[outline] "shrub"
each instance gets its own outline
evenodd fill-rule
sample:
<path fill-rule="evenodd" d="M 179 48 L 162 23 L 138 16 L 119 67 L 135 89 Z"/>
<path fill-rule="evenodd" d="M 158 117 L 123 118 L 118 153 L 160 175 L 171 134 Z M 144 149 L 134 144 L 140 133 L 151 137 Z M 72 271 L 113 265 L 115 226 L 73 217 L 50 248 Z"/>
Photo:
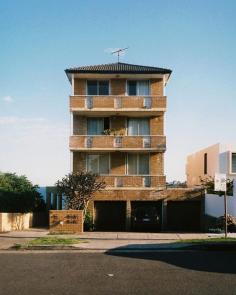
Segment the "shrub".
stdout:
<path fill-rule="evenodd" d="M 227 227 L 229 231 L 234 232 L 236 231 L 236 219 L 232 216 L 228 214 L 227 217 Z M 216 224 L 217 227 L 223 230 L 225 225 L 225 216 L 222 216 L 218 218 Z"/>
<path fill-rule="evenodd" d="M 41 195 L 37 190 L 38 187 L 33 185 L 25 176 L 18 176 L 14 173 L 0 173 L 0 212 L 7 212 L 12 213 L 16 212 L 23 213 L 35 211 L 41 211 L 45 209 L 45 203 Z"/>
<path fill-rule="evenodd" d="M 91 212 L 87 212 L 84 219 L 84 231 L 93 231 L 94 229 L 93 219 L 91 214 L 89 213 Z"/>

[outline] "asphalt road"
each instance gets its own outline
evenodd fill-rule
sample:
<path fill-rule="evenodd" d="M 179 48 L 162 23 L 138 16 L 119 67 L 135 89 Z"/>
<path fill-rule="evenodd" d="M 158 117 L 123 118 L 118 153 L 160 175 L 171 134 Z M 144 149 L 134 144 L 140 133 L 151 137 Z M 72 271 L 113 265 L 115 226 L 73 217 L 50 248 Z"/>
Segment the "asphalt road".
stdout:
<path fill-rule="evenodd" d="M 140 294 L 144 295 L 149 294 L 179 294 L 183 295 L 188 294 L 198 294 L 202 295 L 207 294 L 236 294 L 236 252 L 177 252 L 135 253 L 77 253 L 79 252 L 47 253 L 29 252 L 12 252 L 0 253 L 0 294 L 2 295 L 53 294 L 57 295 L 84 294 Z"/>

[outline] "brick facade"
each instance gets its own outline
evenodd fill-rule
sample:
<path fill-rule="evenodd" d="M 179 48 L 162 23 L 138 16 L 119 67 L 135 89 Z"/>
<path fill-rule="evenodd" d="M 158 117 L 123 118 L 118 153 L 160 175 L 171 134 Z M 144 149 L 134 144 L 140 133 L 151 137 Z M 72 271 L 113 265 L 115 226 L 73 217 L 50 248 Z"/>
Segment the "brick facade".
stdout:
<path fill-rule="evenodd" d="M 87 76 L 83 68 L 80 74 L 71 76 L 72 92 L 73 96 L 70 96 L 70 108 L 73 118 L 73 134 L 70 138 L 70 149 L 72 153 L 72 169 L 74 172 L 87 169 L 86 164 L 86 159 L 88 154 L 109 153 L 109 174 L 100 176 L 107 184 L 106 188 L 100 192 L 95 194 L 94 201 L 126 201 L 127 220 L 131 219 L 131 201 L 161 201 L 166 198 L 166 180 L 164 172 L 164 153 L 166 149 L 166 140 L 164 132 L 164 116 L 166 109 L 166 102 L 167 98 L 164 95 L 164 82 L 168 78 L 171 71 L 167 70 L 159 72 L 158 68 L 156 74 L 146 72 L 139 76 L 139 74 L 131 71 L 123 75 L 106 72 L 102 73 L 93 69 Z M 149 154 L 149 175 L 128 175 L 128 169 L 127 165 L 128 153 L 139 154 Z M 111 131 L 110 135 L 87 135 L 87 117 L 93 117 L 110 118 L 109 122 Z M 145 118 L 149 120 L 150 134 L 145 136 L 143 135 L 128 135 L 127 127 L 129 118 Z M 109 81 L 109 95 L 93 95 L 87 96 L 87 84 L 86 80 L 104 80 Z M 127 92 L 127 80 L 149 80 L 149 95 L 135 95 L 129 96 Z M 89 210 L 94 217 L 94 205 L 92 201 L 89 206 Z M 128 221 L 127 230 L 130 225 Z M 103 72 L 104 64 L 101 69 Z"/>

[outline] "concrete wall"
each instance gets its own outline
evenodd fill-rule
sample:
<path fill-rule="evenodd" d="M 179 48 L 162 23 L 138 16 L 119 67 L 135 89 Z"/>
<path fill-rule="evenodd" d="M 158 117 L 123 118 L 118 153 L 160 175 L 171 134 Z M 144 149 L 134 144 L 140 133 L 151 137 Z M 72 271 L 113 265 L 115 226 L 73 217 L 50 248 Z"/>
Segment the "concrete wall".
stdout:
<path fill-rule="evenodd" d="M 186 168 L 187 184 L 189 187 L 197 185 L 200 185 L 200 177 L 205 178 L 203 177 L 210 176 L 214 177 L 215 173 L 215 172 L 219 171 L 219 155 L 220 147 L 219 143 L 214 145 L 209 147 L 201 150 L 193 154 L 188 156 L 187 159 Z M 207 153 L 207 175 L 204 175 L 204 154 Z"/>
<path fill-rule="evenodd" d="M 205 199 L 205 214 L 214 217 L 219 217 L 224 215 L 224 196 L 219 197 L 218 195 L 212 194 L 206 194 Z M 227 204 L 228 214 L 232 215 L 232 216 L 236 217 L 236 180 L 234 180 L 233 196 L 228 196 L 227 199 Z"/>
<path fill-rule="evenodd" d="M 0 213 L 0 232 L 5 232 L 15 230 L 22 230 L 29 229 L 31 226 L 32 228 L 32 222 L 33 214 L 31 213 Z"/>

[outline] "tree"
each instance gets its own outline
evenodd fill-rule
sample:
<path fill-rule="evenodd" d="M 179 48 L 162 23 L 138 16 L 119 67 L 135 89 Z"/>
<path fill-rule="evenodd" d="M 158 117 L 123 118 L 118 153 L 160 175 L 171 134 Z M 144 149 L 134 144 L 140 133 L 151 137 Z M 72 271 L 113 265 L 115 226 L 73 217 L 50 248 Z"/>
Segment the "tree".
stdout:
<path fill-rule="evenodd" d="M 59 181 L 57 181 L 56 185 L 58 193 L 60 193 L 64 195 L 65 204 L 67 209 L 79 210 L 83 210 L 84 216 L 85 218 L 89 202 L 93 196 L 95 192 L 105 188 L 105 182 L 99 180 L 98 175 L 90 172 L 81 171 L 76 173 L 71 173 L 67 175 Z"/>
<path fill-rule="evenodd" d="M 37 190 L 38 186 L 34 185 L 28 180 L 26 176 L 19 176 L 14 173 L 0 173 L 0 212 L 25 212 L 40 211 L 45 209 L 45 203 L 41 195 Z"/>

